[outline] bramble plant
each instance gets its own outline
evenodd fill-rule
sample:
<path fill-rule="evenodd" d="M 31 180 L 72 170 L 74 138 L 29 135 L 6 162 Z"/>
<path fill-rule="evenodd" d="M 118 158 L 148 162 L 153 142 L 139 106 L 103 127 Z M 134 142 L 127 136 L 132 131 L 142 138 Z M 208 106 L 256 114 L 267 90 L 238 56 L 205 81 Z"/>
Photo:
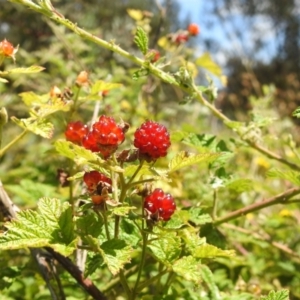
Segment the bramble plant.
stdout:
<path fill-rule="evenodd" d="M 0 187 L 0 196 L 2 211 L 3 231 L 0 235 L 0 249 L 7 251 L 4 255 L 31 254 L 39 267 L 39 292 L 29 293 L 26 299 L 41 299 L 50 295 L 52 299 L 264 299 L 289 299 L 289 286 L 272 277 L 256 282 L 268 266 L 267 262 L 257 258 L 260 252 L 256 247 L 270 248 L 270 257 L 284 255 L 299 264 L 300 256 L 291 246 L 275 241 L 268 232 L 267 225 L 280 228 L 280 221 L 268 222 L 262 212 L 264 207 L 271 209 L 275 204 L 294 205 L 298 202 L 300 165 L 297 155 L 287 155 L 291 149 L 297 154 L 296 146 L 291 136 L 280 155 L 264 146 L 275 117 L 261 114 L 266 107 L 259 107 L 259 100 L 270 101 L 273 87 L 264 87 L 263 99 L 252 99 L 257 105 L 249 122 L 240 122 L 229 119 L 215 105 L 217 89 L 210 78 L 205 86 L 196 85 L 198 67 L 210 72 L 223 81 L 222 71 L 206 52 L 191 63 L 183 58 L 189 39 L 200 34 L 200 27 L 193 23 L 185 29 L 159 37 L 156 47 L 162 47 L 162 52 L 149 47 L 149 16 L 140 10 L 127 11 L 135 23 L 133 41 L 141 53 L 134 55 L 119 47 L 116 41 L 107 41 L 81 28 L 58 12 L 50 1 L 12 0 L 18 4 L 24 6 L 71 30 L 79 44 L 81 38 L 108 50 L 137 65 L 139 69 L 130 70 L 126 76 L 118 69 L 104 80 L 95 73 L 82 69 L 67 75 L 70 87 L 61 90 L 53 80 L 43 95 L 30 91 L 20 93 L 24 106 L 21 114 L 8 118 L 6 108 L 0 110 L 0 142 L 8 126 L 18 126 L 23 130 L 1 146 L 0 155 L 3 161 L 10 160 L 10 151 L 28 136 L 35 136 L 31 141 L 36 151 L 30 164 L 39 160 L 40 146 L 45 153 L 42 166 L 37 166 L 37 177 L 41 182 L 46 168 L 58 170 L 60 188 L 28 180 L 16 186 L 7 184 L 12 195 L 28 197 L 33 202 L 20 210 L 5 192 L 6 185 Z M 4 68 L 0 73 L 0 83 L 4 85 L 23 75 L 43 74 L 44 67 L 34 65 L 30 67 L 16 67 L 17 46 L 4 39 L 0 44 L 0 62 Z M 130 101 L 132 91 L 147 91 L 160 84 L 176 90 L 180 97 L 180 107 L 166 103 L 164 109 L 158 109 L 160 102 L 149 97 L 149 103 Z M 24 278 L 25 286 L 31 281 L 26 271 L 27 265 L 17 266 L 4 259 L 1 263 L 3 278 L 0 282 L 6 300 L 14 297 L 14 286 Z M 224 139 L 204 132 L 198 119 L 204 115 L 206 119 L 211 115 L 228 129 Z M 246 176 L 254 164 L 258 176 L 266 176 L 269 186 Z M 290 286 L 294 295 L 300 295 L 297 277 Z M 295 265 L 283 263 L 279 265 L 287 271 Z M 281 180 L 288 183 L 286 189 L 277 183 Z M 254 252 L 250 256 L 243 242 Z M 31 185 L 32 189 L 28 196 L 26 188 Z M 270 221 L 275 211 L 269 210 Z M 296 226 L 294 218 L 288 226 Z M 257 264 L 257 270 L 252 268 L 250 264 Z M 45 143 L 40 138 L 53 140 Z M 271 162 L 276 163 L 276 167 L 270 168 Z M 292 237 L 289 244 L 297 243 Z M 124 85 L 130 85 L 124 93 Z M 246 161 L 252 154 L 251 163 Z M 16 177 L 25 176 L 16 172 Z M 256 219 L 254 212 L 260 213 Z"/>

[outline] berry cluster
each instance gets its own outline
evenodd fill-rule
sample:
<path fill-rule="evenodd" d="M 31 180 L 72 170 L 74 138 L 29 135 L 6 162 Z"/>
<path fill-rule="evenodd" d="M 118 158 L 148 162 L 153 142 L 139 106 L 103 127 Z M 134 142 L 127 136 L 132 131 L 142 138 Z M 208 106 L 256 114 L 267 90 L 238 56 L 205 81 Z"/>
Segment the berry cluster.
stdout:
<path fill-rule="evenodd" d="M 86 125 L 85 125 L 80 122 L 73 122 L 69 123 L 65 132 L 66 139 L 74 143 L 79 144 L 93 152 L 100 152 L 104 158 L 108 158 L 118 147 L 125 139 L 124 132 L 124 128 L 120 125 L 116 124 L 115 120 L 111 117 L 106 116 L 102 115 L 98 122 L 94 123 L 91 131 L 88 130 Z"/>
<path fill-rule="evenodd" d="M 189 24 L 186 30 L 181 30 L 171 36 L 172 41 L 177 45 L 182 44 L 188 41 L 191 35 L 193 37 L 198 35 L 200 32 L 200 28 L 197 24 L 193 23 L 192 23 L 190 24 Z"/>
<path fill-rule="evenodd" d="M 140 128 L 137 129 L 134 135 L 134 146 L 139 149 L 140 154 L 144 155 L 146 160 L 154 160 L 160 157 L 166 157 L 167 151 L 171 144 L 170 141 L 170 137 L 168 132 L 165 126 L 153 121 L 147 121 L 142 124 Z"/>
<path fill-rule="evenodd" d="M 87 187 L 87 189 L 91 197 L 94 204 L 97 205 L 101 204 L 103 202 L 108 199 L 108 193 L 112 193 L 112 183 L 111 179 L 104 175 L 104 174 L 94 170 L 89 172 L 85 172 L 83 179 Z"/>
<path fill-rule="evenodd" d="M 144 202 L 144 209 L 148 212 L 150 219 L 156 221 L 161 220 L 168 221 L 171 217 L 175 211 L 176 207 L 176 206 L 175 202 L 173 198 L 169 193 L 165 194 L 162 189 L 157 188 L 149 195 L 145 197 Z"/>

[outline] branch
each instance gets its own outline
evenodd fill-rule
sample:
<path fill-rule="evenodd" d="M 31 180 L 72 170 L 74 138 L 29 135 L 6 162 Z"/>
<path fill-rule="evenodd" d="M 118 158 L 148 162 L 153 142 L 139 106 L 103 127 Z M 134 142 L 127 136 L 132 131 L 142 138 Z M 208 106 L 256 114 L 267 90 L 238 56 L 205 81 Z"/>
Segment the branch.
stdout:
<path fill-rule="evenodd" d="M 300 188 L 293 188 L 291 189 L 290 189 L 285 192 L 271 198 L 257 202 L 245 207 L 238 210 L 232 212 L 223 217 L 217 219 L 212 223 L 215 225 L 219 225 L 226 222 L 230 221 L 245 215 L 249 213 L 254 212 L 266 207 L 281 203 L 288 203 L 288 199 L 298 194 L 300 194 Z"/>
<path fill-rule="evenodd" d="M 49 247 L 45 247 L 46 250 L 56 259 L 73 278 L 85 289 L 87 293 L 97 300 L 107 300 L 106 296 L 99 290 L 89 278 L 84 278 L 83 274 L 80 270 L 71 260 L 56 252 L 51 248 Z"/>

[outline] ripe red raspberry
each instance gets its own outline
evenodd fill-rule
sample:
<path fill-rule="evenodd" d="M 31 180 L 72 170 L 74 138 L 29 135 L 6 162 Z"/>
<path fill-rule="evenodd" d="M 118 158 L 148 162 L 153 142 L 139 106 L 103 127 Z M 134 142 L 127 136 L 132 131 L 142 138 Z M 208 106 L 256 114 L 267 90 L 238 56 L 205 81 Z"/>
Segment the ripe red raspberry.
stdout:
<path fill-rule="evenodd" d="M 101 191 L 99 191 L 99 184 L 103 189 L 103 186 L 106 186 L 111 192 L 111 187 L 112 183 L 111 179 L 106 176 L 102 173 L 99 172 L 95 170 L 89 172 L 85 172 L 83 179 L 86 185 L 89 192 L 90 193 L 95 193 L 101 194 Z"/>
<path fill-rule="evenodd" d="M 68 141 L 70 141 L 75 144 L 81 145 L 83 138 L 87 135 L 88 131 L 88 127 L 81 122 L 79 121 L 75 121 L 77 122 L 70 122 L 67 126 L 67 128 L 65 132 L 65 136 Z"/>
<path fill-rule="evenodd" d="M 114 146 L 116 146 L 120 144 L 124 141 L 124 134 L 121 127 L 116 124 L 115 120 L 111 117 L 108 117 L 103 115 L 100 117 L 98 122 L 94 123 L 92 132 L 97 143 L 103 146 L 109 145 Z"/>
<path fill-rule="evenodd" d="M 144 209 L 146 209 L 149 213 L 150 211 L 150 218 L 154 220 L 158 220 L 161 219 L 165 221 L 168 221 L 171 217 L 175 211 L 176 207 L 176 206 L 175 202 L 173 198 L 169 193 L 165 194 L 162 189 L 157 188 L 149 195 L 144 199 Z"/>
<path fill-rule="evenodd" d="M 84 137 L 82 141 L 82 145 L 87 149 L 91 150 L 93 152 L 100 152 L 104 158 L 108 158 L 111 154 L 117 150 L 119 144 L 120 144 L 125 140 L 124 131 L 122 125 L 118 125 L 113 118 L 102 115 L 99 119 L 99 121 L 94 124 L 91 132 L 90 132 Z"/>
<path fill-rule="evenodd" d="M 190 35 L 195 36 L 199 34 L 200 32 L 200 28 L 197 24 L 193 23 L 189 24 L 189 25 L 187 29 Z"/>
<path fill-rule="evenodd" d="M 167 155 L 167 149 L 171 146 L 169 134 L 165 126 L 153 121 L 147 121 L 142 124 L 140 128 L 137 129 L 134 135 L 135 139 L 134 140 L 134 146 L 139 149 L 140 154 L 145 154 L 150 160 L 154 160 L 160 157 L 163 157 Z"/>

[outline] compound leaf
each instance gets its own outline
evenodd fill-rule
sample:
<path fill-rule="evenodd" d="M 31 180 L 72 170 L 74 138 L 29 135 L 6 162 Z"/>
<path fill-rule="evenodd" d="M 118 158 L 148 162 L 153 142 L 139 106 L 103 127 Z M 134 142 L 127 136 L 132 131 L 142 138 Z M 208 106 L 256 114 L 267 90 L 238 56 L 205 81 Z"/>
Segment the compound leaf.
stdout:
<path fill-rule="evenodd" d="M 263 296 L 259 299 L 264 300 L 289 300 L 289 292 L 288 290 L 284 290 L 278 291 L 276 292 L 272 290 L 272 291 L 269 292 L 268 296 Z"/>
<path fill-rule="evenodd" d="M 25 210 L 18 213 L 17 219 L 13 220 L 5 225 L 9 230 L 0 236 L 0 249 L 6 250 L 11 249 L 19 249 L 29 247 L 50 247 L 63 255 L 68 256 L 75 250 L 76 242 L 72 219 L 72 211 L 70 206 L 67 202 L 62 204 L 58 199 L 45 198 L 40 199 L 38 203 L 38 211 L 29 210 Z"/>
<path fill-rule="evenodd" d="M 134 41 L 140 50 L 145 56 L 148 51 L 148 38 L 146 33 L 141 27 L 137 27 L 136 33 L 135 34 Z"/>

